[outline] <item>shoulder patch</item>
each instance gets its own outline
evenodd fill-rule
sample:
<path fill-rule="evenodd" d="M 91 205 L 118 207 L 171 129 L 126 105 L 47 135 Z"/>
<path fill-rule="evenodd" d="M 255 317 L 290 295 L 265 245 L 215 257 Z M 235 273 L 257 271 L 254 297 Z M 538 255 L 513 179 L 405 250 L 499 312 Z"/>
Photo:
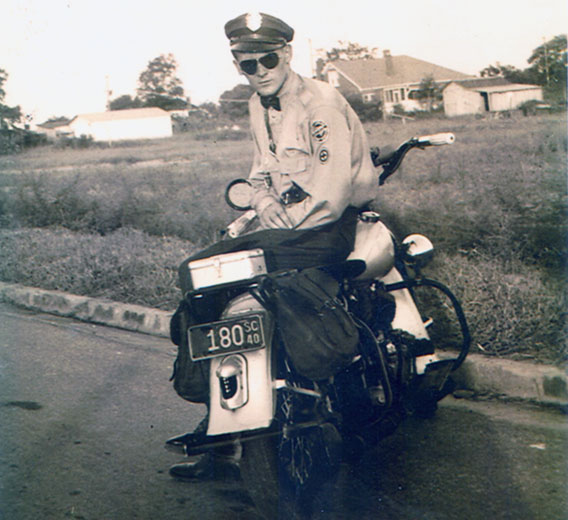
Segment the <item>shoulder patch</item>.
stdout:
<path fill-rule="evenodd" d="M 312 122 L 312 129 L 311 133 L 313 138 L 317 141 L 321 143 L 325 142 L 327 140 L 329 133 L 329 126 L 323 121 L 320 120 Z"/>
<path fill-rule="evenodd" d="M 326 164 L 329 158 L 329 152 L 327 148 L 323 147 L 320 150 L 318 155 L 320 164 Z"/>

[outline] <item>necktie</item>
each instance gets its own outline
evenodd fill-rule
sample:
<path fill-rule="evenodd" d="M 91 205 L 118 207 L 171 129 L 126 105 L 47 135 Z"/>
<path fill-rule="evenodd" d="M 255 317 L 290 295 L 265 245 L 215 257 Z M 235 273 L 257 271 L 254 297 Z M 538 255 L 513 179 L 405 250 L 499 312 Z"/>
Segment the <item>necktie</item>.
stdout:
<path fill-rule="evenodd" d="M 279 98 L 275 95 L 271 95 L 269 96 L 260 96 L 260 101 L 262 105 L 265 109 L 267 109 L 272 106 L 275 110 L 280 111 L 281 111 L 281 107 Z"/>

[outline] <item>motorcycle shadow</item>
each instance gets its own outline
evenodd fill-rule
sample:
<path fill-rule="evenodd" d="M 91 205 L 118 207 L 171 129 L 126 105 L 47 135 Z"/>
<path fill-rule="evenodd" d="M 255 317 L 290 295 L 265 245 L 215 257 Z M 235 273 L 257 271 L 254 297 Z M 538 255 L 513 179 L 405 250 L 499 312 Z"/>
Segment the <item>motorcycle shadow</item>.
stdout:
<path fill-rule="evenodd" d="M 359 460 L 354 462 L 343 462 L 336 480 L 327 483 L 310 497 L 310 504 L 298 518 L 313 520 L 333 519 L 348 520 L 426 520 L 508 518 L 534 518 L 515 479 L 514 462 L 503 448 L 503 435 L 487 417 L 477 413 L 441 406 L 435 417 L 429 419 L 407 418 L 395 433 L 379 442 L 377 446 L 367 449 Z M 197 493 L 213 515 L 203 514 L 199 518 L 219 518 L 219 513 L 238 520 L 260 520 L 264 516 L 257 512 L 243 481 L 200 484 Z"/>
<path fill-rule="evenodd" d="M 484 415 L 441 407 L 434 418 L 426 419 L 412 417 L 406 420 L 393 435 L 383 440 L 375 447 L 367 450 L 359 461 L 342 465 L 338 480 L 326 505 L 314 503 L 312 519 L 403 520 L 424 520 L 508 518 L 532 518 L 530 507 L 523 501 L 522 493 L 514 479 L 513 463 L 503 452 L 496 429 Z"/>

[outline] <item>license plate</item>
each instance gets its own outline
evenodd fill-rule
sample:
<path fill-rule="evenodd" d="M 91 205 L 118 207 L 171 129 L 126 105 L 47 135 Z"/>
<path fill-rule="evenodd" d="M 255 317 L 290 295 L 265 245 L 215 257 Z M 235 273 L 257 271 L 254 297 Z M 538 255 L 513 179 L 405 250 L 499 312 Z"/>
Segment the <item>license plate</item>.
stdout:
<path fill-rule="evenodd" d="M 236 353 L 262 348 L 265 346 L 264 329 L 264 318 L 262 314 L 249 314 L 249 315 L 189 327 L 189 342 L 191 358 L 195 361 Z"/>

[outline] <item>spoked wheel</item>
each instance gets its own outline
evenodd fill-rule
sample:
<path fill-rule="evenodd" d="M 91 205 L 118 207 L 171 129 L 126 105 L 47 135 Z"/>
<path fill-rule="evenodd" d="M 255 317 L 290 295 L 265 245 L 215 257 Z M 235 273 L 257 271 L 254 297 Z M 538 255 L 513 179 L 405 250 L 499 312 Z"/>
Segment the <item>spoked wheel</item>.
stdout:
<path fill-rule="evenodd" d="M 243 447 L 243 456 L 240 463 L 242 477 L 251 496 L 259 512 L 268 520 L 284 519 L 289 520 L 307 518 L 320 490 L 327 484 L 333 483 L 338 472 L 340 459 L 341 438 L 335 426 L 329 423 L 296 432 L 288 436 L 283 435 L 258 439 L 245 443 Z"/>

